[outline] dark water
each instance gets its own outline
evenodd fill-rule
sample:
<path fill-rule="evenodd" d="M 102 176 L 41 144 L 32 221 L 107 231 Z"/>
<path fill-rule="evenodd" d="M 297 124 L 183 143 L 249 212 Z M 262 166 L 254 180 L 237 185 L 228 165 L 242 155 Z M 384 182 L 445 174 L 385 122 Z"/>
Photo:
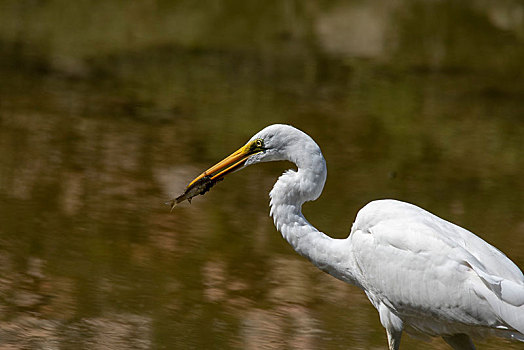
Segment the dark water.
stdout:
<path fill-rule="evenodd" d="M 346 237 L 357 210 L 370 200 L 389 197 L 413 202 L 482 236 L 524 268 L 524 158 L 524 5 L 519 1 L 374 1 L 276 2 L 206 1 L 80 2 L 3 0 L 0 9 L 0 349 L 205 349 L 385 349 L 386 339 L 375 310 L 360 291 L 322 273 L 298 256 L 277 233 L 268 216 L 268 193 L 274 181 L 289 164 L 263 164 L 231 176 L 205 196 L 171 214 L 163 202 L 182 191 L 192 177 L 240 146 L 261 127 L 277 122 L 293 124 L 309 133 L 321 146 L 328 163 L 329 178 L 321 198 L 303 209 L 310 222 L 334 237 Z M 429 345 L 404 336 L 403 349 L 447 348 L 440 339 Z M 522 349 L 522 345 L 491 339 L 481 344 L 481 349 Z"/>

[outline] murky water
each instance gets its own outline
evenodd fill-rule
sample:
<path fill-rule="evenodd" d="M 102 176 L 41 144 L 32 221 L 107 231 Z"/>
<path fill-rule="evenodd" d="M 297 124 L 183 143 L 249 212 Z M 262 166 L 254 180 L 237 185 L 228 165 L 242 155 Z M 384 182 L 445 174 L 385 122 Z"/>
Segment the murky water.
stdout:
<path fill-rule="evenodd" d="M 231 176 L 207 194 L 171 214 L 163 202 L 182 191 L 189 180 L 238 147 L 263 126 L 276 122 L 291 123 L 309 133 L 320 144 L 328 163 L 329 177 L 322 197 L 303 209 L 310 222 L 334 237 L 346 237 L 357 210 L 370 200 L 389 197 L 413 202 L 482 236 L 524 267 L 524 148 L 524 5 L 518 1 L 468 1 L 280 2 L 252 4 L 236 1 L 119 2 L 115 1 L 84 2 L 3 0 L 0 13 L 0 335 L 0 349 L 165 349 L 292 349 L 385 349 L 386 337 L 373 307 L 359 290 L 322 273 L 298 256 L 277 233 L 268 215 L 268 193 L 275 179 L 289 164 L 263 164 Z M 404 336 L 403 349 L 447 348 L 438 338 L 429 345 Z M 493 339 L 481 343 L 482 349 L 522 349 L 522 345 Z"/>

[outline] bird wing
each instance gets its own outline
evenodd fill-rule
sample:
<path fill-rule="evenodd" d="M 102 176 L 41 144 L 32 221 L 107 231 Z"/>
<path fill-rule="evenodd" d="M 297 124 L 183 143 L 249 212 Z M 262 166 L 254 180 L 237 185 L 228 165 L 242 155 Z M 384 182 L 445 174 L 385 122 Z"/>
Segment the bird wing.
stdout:
<path fill-rule="evenodd" d="M 457 332 L 453 327 L 460 325 L 498 327 L 503 328 L 508 325 L 524 334 L 524 277 L 516 265 L 498 250 L 470 232 L 411 204 L 392 200 L 383 200 L 370 203 L 358 213 L 350 237 L 354 251 L 355 261 L 360 271 L 363 286 L 367 293 L 378 299 L 404 320 L 412 320 L 420 331 L 431 334 L 443 334 Z"/>

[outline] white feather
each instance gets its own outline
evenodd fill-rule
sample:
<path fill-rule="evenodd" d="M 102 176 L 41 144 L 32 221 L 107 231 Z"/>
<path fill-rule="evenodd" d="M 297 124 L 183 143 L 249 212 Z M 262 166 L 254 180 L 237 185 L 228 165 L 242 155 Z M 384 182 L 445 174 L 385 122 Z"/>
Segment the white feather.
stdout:
<path fill-rule="evenodd" d="M 327 175 L 326 164 L 319 147 L 308 135 L 288 125 L 272 125 L 255 134 L 252 139 L 263 139 L 266 151 L 249 158 L 245 165 L 266 161 L 287 160 L 296 164 L 299 169 L 285 172 L 278 180 L 270 193 L 270 212 L 277 228 L 296 251 L 321 269 L 342 280 L 362 288 L 379 313 L 381 322 L 387 331 L 390 349 L 398 349 L 402 329 L 423 336 L 437 336 L 452 337 L 458 334 L 469 336 L 495 335 L 524 341 L 524 276 L 517 266 L 500 251 L 469 231 L 436 216 L 414 205 L 394 200 L 380 200 L 369 203 L 359 211 L 348 239 L 332 239 L 312 226 L 302 215 L 301 207 L 304 202 L 316 199 L 321 194 Z"/>

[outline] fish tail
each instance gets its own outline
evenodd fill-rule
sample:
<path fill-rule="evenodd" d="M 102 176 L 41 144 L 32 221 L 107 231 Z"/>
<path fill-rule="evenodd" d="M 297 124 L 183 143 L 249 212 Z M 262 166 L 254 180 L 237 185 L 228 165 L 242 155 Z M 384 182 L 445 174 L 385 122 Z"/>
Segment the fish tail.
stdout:
<path fill-rule="evenodd" d="M 170 206 L 171 207 L 170 209 L 170 213 L 172 213 L 177 203 L 173 198 L 172 200 L 165 202 L 165 204 Z"/>

